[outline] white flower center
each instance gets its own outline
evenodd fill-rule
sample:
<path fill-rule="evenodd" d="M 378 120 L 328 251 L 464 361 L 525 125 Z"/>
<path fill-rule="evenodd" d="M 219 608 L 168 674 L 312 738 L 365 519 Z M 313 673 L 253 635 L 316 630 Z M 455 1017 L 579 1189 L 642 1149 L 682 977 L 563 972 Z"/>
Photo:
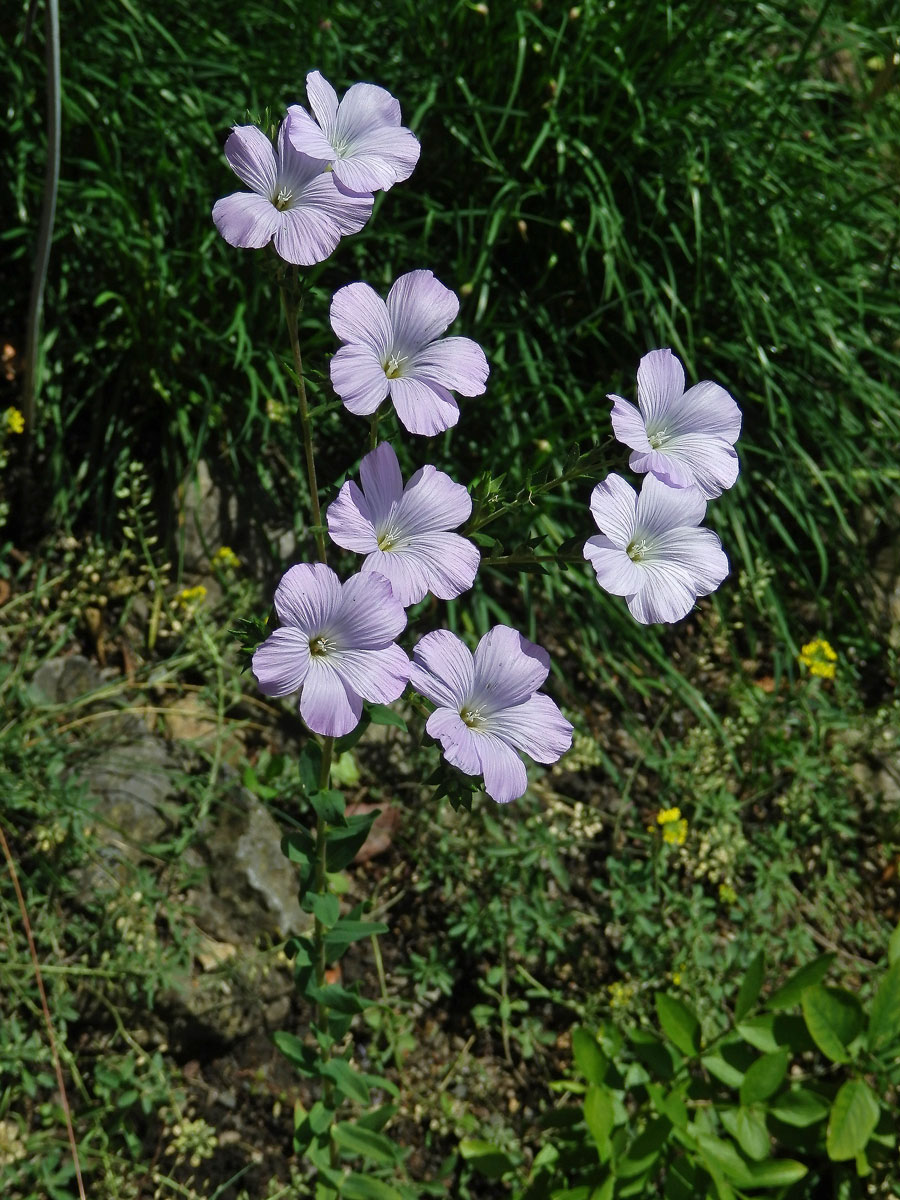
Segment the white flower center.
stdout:
<path fill-rule="evenodd" d="M 483 727 L 485 721 L 484 710 L 484 706 L 478 707 L 470 705 L 464 705 L 460 712 L 460 716 L 463 721 L 469 728 L 477 730 Z"/>
<path fill-rule="evenodd" d="M 661 448 L 669 441 L 671 436 L 665 428 L 648 434 L 648 440 L 651 448 L 655 450 Z"/>
<path fill-rule="evenodd" d="M 400 354 L 396 352 L 392 352 L 383 362 L 383 368 L 388 379 L 392 379 L 397 378 L 403 375 L 404 367 L 408 356 Z"/>
<path fill-rule="evenodd" d="M 405 549 L 408 545 L 408 538 L 403 529 L 390 518 L 386 524 L 376 530 L 376 536 L 378 548 L 383 551 L 388 552 L 400 549 Z"/>
<path fill-rule="evenodd" d="M 334 640 L 323 634 L 310 638 L 309 643 L 310 654 L 315 657 L 326 657 L 336 649 L 336 644 Z"/>
<path fill-rule="evenodd" d="M 626 552 L 632 561 L 639 562 L 646 558 L 650 549 L 649 543 L 647 537 L 636 537 L 627 545 Z"/>
<path fill-rule="evenodd" d="M 291 206 L 293 199 L 293 192 L 291 188 L 282 185 L 278 190 L 273 200 L 274 205 L 279 211 L 283 211 Z"/>

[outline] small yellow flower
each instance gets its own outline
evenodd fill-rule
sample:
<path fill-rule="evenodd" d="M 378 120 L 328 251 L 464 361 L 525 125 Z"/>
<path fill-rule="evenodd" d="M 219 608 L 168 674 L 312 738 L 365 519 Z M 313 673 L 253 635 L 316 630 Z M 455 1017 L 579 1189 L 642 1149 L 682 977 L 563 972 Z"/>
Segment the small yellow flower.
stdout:
<path fill-rule="evenodd" d="M 656 820 L 659 825 L 664 825 L 676 822 L 681 819 L 681 810 L 677 806 L 669 809 L 660 809 L 657 815 Z"/>
<path fill-rule="evenodd" d="M 808 669 L 812 675 L 830 679 L 835 678 L 838 655 L 826 639 L 818 638 L 804 645 L 801 650 L 799 657 L 800 663 Z"/>
<path fill-rule="evenodd" d="M 682 980 L 682 972 L 675 970 L 671 975 L 671 981 L 673 985 L 677 987 L 681 986 Z"/>
<path fill-rule="evenodd" d="M 185 608 L 189 608 L 199 603 L 206 597 L 207 591 L 206 587 L 202 585 L 196 585 L 196 586 L 183 589 L 174 598 L 174 603 Z"/>
<path fill-rule="evenodd" d="M 627 1008 L 634 996 L 635 992 L 634 985 L 621 981 L 617 981 L 607 986 L 607 990 L 609 994 L 609 999 L 610 1007 L 614 1009 L 621 1008 Z"/>
<path fill-rule="evenodd" d="M 20 410 L 14 407 L 8 407 L 3 415 L 7 433 L 18 435 L 23 433 L 25 428 L 24 417 Z"/>
<path fill-rule="evenodd" d="M 719 884 L 718 893 L 720 902 L 731 905 L 736 904 L 738 897 L 736 890 L 729 884 L 724 882 Z"/>
<path fill-rule="evenodd" d="M 211 560 L 211 565 L 226 570 L 237 570 L 240 566 L 240 560 L 231 548 L 227 546 L 222 546 L 216 551 Z"/>
<path fill-rule="evenodd" d="M 663 828 L 663 839 L 667 844 L 678 845 L 683 845 L 686 841 L 688 829 L 688 824 L 687 820 L 683 818 L 675 822 L 666 824 Z"/>
<path fill-rule="evenodd" d="M 266 410 L 268 419 L 274 423 L 281 424 L 286 423 L 289 418 L 289 411 L 287 406 L 273 397 L 268 397 L 266 404 Z"/>

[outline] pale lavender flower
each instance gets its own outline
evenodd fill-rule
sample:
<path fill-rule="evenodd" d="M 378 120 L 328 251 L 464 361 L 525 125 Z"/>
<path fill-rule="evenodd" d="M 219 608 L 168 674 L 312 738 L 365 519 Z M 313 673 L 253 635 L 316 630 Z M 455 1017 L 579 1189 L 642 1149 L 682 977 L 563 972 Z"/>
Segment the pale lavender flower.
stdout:
<path fill-rule="evenodd" d="M 301 689 L 300 715 L 312 731 L 327 736 L 344 736 L 358 725 L 364 700 L 387 704 L 401 696 L 408 679 L 410 663 L 405 653 L 393 642 L 406 626 L 406 614 L 400 602 L 393 597 L 389 582 L 378 574 L 355 575 L 342 584 L 335 573 L 323 563 L 300 564 L 288 569 L 275 593 L 275 607 L 282 625 L 255 652 L 251 665 L 261 691 L 268 696 L 284 696 Z"/>
<path fill-rule="evenodd" d="M 583 554 L 591 562 L 601 586 L 613 594 L 625 597 L 632 616 L 641 623 L 675 622 L 689 613 L 697 597 L 714 592 L 728 574 L 729 564 L 717 535 L 710 529 L 697 528 L 705 516 L 706 500 L 696 488 L 673 488 L 649 474 L 644 478 L 640 495 L 616 473 L 594 487 L 590 507 L 601 533 L 586 540 Z"/>
<path fill-rule="evenodd" d="M 706 499 L 714 498 L 733 485 L 739 472 L 739 462 L 733 446 L 740 434 L 742 419 L 738 405 L 725 389 L 710 380 L 699 383 L 684 392 L 685 377 L 682 365 L 669 349 L 657 349 L 642 357 L 637 373 L 638 408 L 617 395 L 608 395 L 613 404 L 611 419 L 617 439 L 633 449 L 628 465 L 636 472 L 649 472 L 672 487 L 696 487 Z"/>
<path fill-rule="evenodd" d="M 297 151 L 288 139 L 289 117 L 279 127 L 276 151 L 266 134 L 254 125 L 235 126 L 225 143 L 225 156 L 238 178 L 253 190 L 232 194 L 216 202 L 212 215 L 218 231 L 231 246 L 260 249 L 273 240 L 279 257 L 292 264 L 308 266 L 325 260 L 335 249 L 341 237 L 361 231 L 372 212 L 372 195 L 348 195 L 338 188 L 325 162 Z"/>
<path fill-rule="evenodd" d="M 420 145 L 414 134 L 400 125 L 400 103 L 383 88 L 365 82 L 352 85 L 339 103 L 334 89 L 317 70 L 306 75 L 307 95 L 315 120 L 299 105 L 291 106 L 288 111 L 292 119 L 289 136 L 298 150 L 329 163 L 340 185 L 351 192 L 368 192 L 387 189 L 409 177 L 419 159 Z"/>
<path fill-rule="evenodd" d="M 334 294 L 330 313 L 331 325 L 343 344 L 331 362 L 331 382 L 348 410 L 358 415 L 371 415 L 389 394 L 401 422 L 411 434 L 434 435 L 458 423 L 459 411 L 450 389 L 467 396 L 477 396 L 485 391 L 489 368 L 482 348 L 468 337 L 440 337 L 458 313 L 459 301 L 455 294 L 438 281 L 430 270 L 416 270 L 397 278 L 384 302 L 369 285 L 359 282 L 346 285 Z"/>
<path fill-rule="evenodd" d="M 540 763 L 554 763 L 571 745 L 573 728 L 548 696 L 537 691 L 549 673 L 549 655 L 510 627 L 499 625 L 490 630 L 481 640 L 473 656 L 460 639 L 446 629 L 427 634 L 416 645 L 409 678 L 416 689 L 438 706 L 427 720 L 426 731 L 441 742 L 446 760 L 467 775 L 483 775 L 485 791 L 497 802 L 506 803 L 522 796 L 527 788 L 527 771 L 517 752 L 522 751 Z"/>
<path fill-rule="evenodd" d="M 429 592 L 441 599 L 451 599 L 472 587 L 480 560 L 479 551 L 471 542 L 450 530 L 464 522 L 471 514 L 472 502 L 466 489 L 430 464 L 419 469 L 404 487 L 396 454 L 389 443 L 383 442 L 361 460 L 362 491 L 352 480 L 345 483 L 327 512 L 328 531 L 333 541 L 346 549 L 367 555 L 361 573 L 376 572 L 389 580 L 395 597 L 405 606 L 418 602 Z"/>

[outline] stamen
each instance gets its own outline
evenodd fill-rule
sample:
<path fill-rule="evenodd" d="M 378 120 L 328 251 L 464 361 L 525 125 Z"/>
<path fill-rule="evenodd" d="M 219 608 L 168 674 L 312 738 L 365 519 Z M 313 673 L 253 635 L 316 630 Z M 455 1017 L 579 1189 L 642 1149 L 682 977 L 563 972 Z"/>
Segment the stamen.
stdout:
<path fill-rule="evenodd" d="M 648 440 L 652 449 L 660 449 L 670 438 L 668 431 L 665 429 L 648 434 Z"/>
<path fill-rule="evenodd" d="M 646 557 L 649 549 L 647 538 L 632 539 L 625 551 L 633 561 L 641 561 Z"/>
<path fill-rule="evenodd" d="M 383 367 L 387 378 L 392 379 L 400 377 L 403 373 L 403 365 L 408 357 L 393 353 L 383 362 Z"/>
<path fill-rule="evenodd" d="M 291 189 L 283 186 L 278 191 L 274 199 L 274 205 L 280 212 L 290 207 L 293 197 L 293 193 Z"/>
<path fill-rule="evenodd" d="M 309 644 L 310 654 L 316 657 L 325 657 L 335 649 L 334 642 L 324 635 L 319 635 L 310 639 Z"/>
<path fill-rule="evenodd" d="M 460 712 L 461 719 L 469 728 L 478 729 L 483 725 L 484 719 L 483 707 L 475 707 L 463 706 Z"/>

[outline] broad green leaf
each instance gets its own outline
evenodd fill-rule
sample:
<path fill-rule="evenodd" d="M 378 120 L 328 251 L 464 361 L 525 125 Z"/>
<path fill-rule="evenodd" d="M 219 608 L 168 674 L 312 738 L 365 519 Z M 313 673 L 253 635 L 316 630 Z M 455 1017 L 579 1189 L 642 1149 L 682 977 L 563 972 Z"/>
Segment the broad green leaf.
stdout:
<path fill-rule="evenodd" d="M 345 799 L 342 792 L 335 790 L 323 790 L 312 793 L 309 798 L 311 805 L 316 813 L 326 822 L 330 824 L 341 822 L 344 816 L 345 808 Z"/>
<path fill-rule="evenodd" d="M 404 719 L 390 708 L 380 704 L 369 704 L 367 708 L 371 721 L 374 725 L 395 726 L 404 732 L 408 732 L 408 728 Z"/>
<path fill-rule="evenodd" d="M 590 1084 L 602 1084 L 609 1062 L 597 1042 L 596 1037 L 583 1027 L 575 1027 L 572 1032 L 572 1046 L 574 1058 L 578 1068 Z"/>
<path fill-rule="evenodd" d="M 847 1048 L 860 1031 L 863 1023 L 862 1010 L 855 996 L 843 989 L 816 985 L 805 990 L 802 997 L 802 1008 L 805 1021 L 810 1034 L 818 1047 L 831 1061 L 839 1063 L 850 1061 L 850 1055 Z"/>
<path fill-rule="evenodd" d="M 491 1180 L 497 1180 L 509 1171 L 513 1169 L 515 1165 L 507 1153 L 492 1143 L 486 1141 L 473 1139 L 463 1139 L 459 1144 L 459 1151 L 462 1157 L 471 1164 L 480 1174 Z"/>
<path fill-rule="evenodd" d="M 685 1129 L 689 1122 L 689 1113 L 683 1096 L 687 1085 L 683 1084 L 678 1088 L 669 1091 L 663 1086 L 656 1083 L 648 1082 L 645 1086 L 653 1107 L 658 1114 L 665 1117 L 676 1127 L 680 1129 Z"/>
<path fill-rule="evenodd" d="M 356 854 L 365 841 L 373 823 L 380 810 L 375 810 L 370 813 L 354 815 L 348 818 L 346 826 L 329 831 L 326 849 L 326 864 L 328 872 L 336 872 L 342 870 L 351 863 Z"/>
<path fill-rule="evenodd" d="M 720 1044 L 717 1048 L 701 1056 L 701 1063 L 712 1076 L 734 1089 L 739 1088 L 749 1067 L 756 1061 L 756 1056 L 750 1047 L 742 1042 L 728 1041 Z"/>
<path fill-rule="evenodd" d="M 808 1168 L 803 1164 L 793 1159 L 772 1159 L 762 1162 L 754 1162 L 748 1165 L 752 1182 L 751 1186 L 755 1188 L 782 1188 L 787 1187 L 801 1179 L 808 1173 Z"/>
<path fill-rule="evenodd" d="M 772 1010 L 780 1010 L 790 1008 L 799 1002 L 805 989 L 821 982 L 826 975 L 835 957 L 835 952 L 829 952 L 818 957 L 794 972 L 783 985 L 769 997 L 766 1007 Z"/>
<path fill-rule="evenodd" d="M 336 985 L 327 985 L 321 988 L 310 986 L 307 990 L 307 995 L 313 1002 L 334 1010 L 340 1013 L 356 1013 L 361 1012 L 368 1006 L 368 1002 L 361 999 L 356 993 L 335 984 Z"/>
<path fill-rule="evenodd" d="M 331 927 L 338 921 L 340 914 L 340 903 L 338 897 L 331 893 L 309 893 L 305 901 L 309 909 L 326 929 Z"/>
<path fill-rule="evenodd" d="M 785 1124 L 800 1128 L 805 1128 L 824 1118 L 829 1112 L 829 1101 L 811 1090 L 803 1088 L 795 1088 L 774 1098 L 768 1106 L 768 1110 L 771 1116 Z"/>
<path fill-rule="evenodd" d="M 658 992 L 655 997 L 656 1008 L 661 1027 L 666 1035 L 677 1048 L 688 1057 L 694 1057 L 699 1053 L 701 1041 L 701 1029 L 699 1020 L 694 1013 L 683 1001 L 666 993 Z"/>
<path fill-rule="evenodd" d="M 734 1006 L 734 1015 L 735 1021 L 741 1021 L 752 1008 L 760 995 L 764 974 L 764 956 L 761 950 L 752 960 L 742 980 Z"/>
<path fill-rule="evenodd" d="M 324 939 L 326 956 L 326 960 L 331 962 L 337 952 L 341 951 L 352 943 L 372 935 L 378 935 L 388 932 L 388 926 L 380 922 L 368 922 L 342 918 L 326 934 Z"/>
<path fill-rule="evenodd" d="M 402 1152 L 390 1139 L 383 1135 L 350 1122 L 341 1121 L 335 1124 L 332 1130 L 332 1136 L 336 1144 L 351 1155 L 357 1155 L 367 1160 L 384 1165 L 395 1165 L 402 1156 Z"/>
<path fill-rule="evenodd" d="M 770 1053 L 780 1048 L 788 1048 L 794 1055 L 815 1049 L 802 1016 L 789 1013 L 779 1012 L 764 1014 L 760 1016 L 747 1019 L 736 1027 L 736 1032 L 748 1043 L 764 1053 Z"/>
<path fill-rule="evenodd" d="M 322 1075 L 333 1080 L 338 1090 L 344 1097 L 355 1100 L 359 1103 L 364 1105 L 369 1103 L 369 1088 L 364 1080 L 344 1058 L 334 1058 L 322 1065 Z"/>
<path fill-rule="evenodd" d="M 282 852 L 290 861 L 310 866 L 313 860 L 315 851 L 315 841 L 306 830 L 295 829 L 281 839 Z"/>
<path fill-rule="evenodd" d="M 671 1122 L 666 1117 L 658 1117 L 650 1120 L 645 1129 L 629 1144 L 626 1155 L 617 1157 L 615 1165 L 616 1175 L 622 1178 L 629 1178 L 642 1174 L 652 1166 L 666 1142 L 673 1127 Z"/>
<path fill-rule="evenodd" d="M 342 1200 L 402 1200 L 402 1195 L 397 1189 L 381 1180 L 352 1173 L 342 1182 L 341 1193 Z"/>
<path fill-rule="evenodd" d="M 831 1161 L 847 1161 L 863 1151 L 878 1122 L 880 1110 L 878 1101 L 863 1079 L 851 1079 L 842 1085 L 833 1102 L 826 1135 L 826 1149 Z"/>
<path fill-rule="evenodd" d="M 770 1153 L 770 1140 L 766 1127 L 764 1116 L 759 1108 L 742 1106 L 736 1109 L 726 1109 L 719 1112 L 723 1126 L 735 1139 L 743 1152 L 750 1158 L 757 1161 L 765 1159 Z"/>
<path fill-rule="evenodd" d="M 891 1044 L 900 1034 L 900 957 L 890 967 L 882 978 L 872 1003 L 868 1026 L 868 1045 L 871 1052 L 883 1045 Z"/>
<path fill-rule="evenodd" d="M 741 1156 L 732 1143 L 705 1133 L 700 1133 L 697 1137 L 698 1149 L 710 1173 L 721 1172 L 729 1183 L 741 1188 L 751 1186 L 751 1179 L 749 1165 Z"/>
<path fill-rule="evenodd" d="M 774 1094 L 780 1086 L 786 1074 L 790 1056 L 789 1050 L 782 1048 L 772 1053 L 763 1055 L 750 1066 L 740 1087 L 740 1100 L 742 1105 L 750 1105 L 766 1099 Z"/>
<path fill-rule="evenodd" d="M 584 1118 L 589 1131 L 595 1142 L 601 1161 L 605 1161 L 609 1150 L 609 1139 L 614 1123 L 614 1105 L 612 1095 L 608 1089 L 600 1085 L 592 1084 L 588 1087 L 584 1102 Z"/>
<path fill-rule="evenodd" d="M 317 1056 L 314 1048 L 305 1044 L 300 1038 L 290 1032 L 278 1031 L 272 1034 L 272 1041 L 277 1048 L 302 1074 L 313 1076 L 318 1075 Z"/>
<path fill-rule="evenodd" d="M 310 1110 L 308 1119 L 312 1130 L 316 1135 L 321 1134 L 330 1128 L 334 1119 L 334 1111 L 327 1107 L 321 1100 L 315 1102 Z"/>

